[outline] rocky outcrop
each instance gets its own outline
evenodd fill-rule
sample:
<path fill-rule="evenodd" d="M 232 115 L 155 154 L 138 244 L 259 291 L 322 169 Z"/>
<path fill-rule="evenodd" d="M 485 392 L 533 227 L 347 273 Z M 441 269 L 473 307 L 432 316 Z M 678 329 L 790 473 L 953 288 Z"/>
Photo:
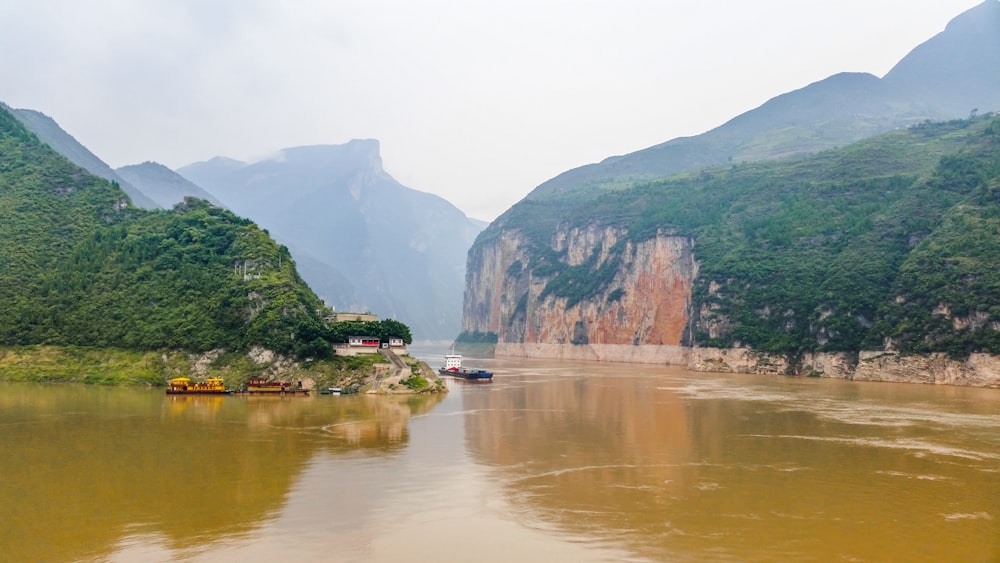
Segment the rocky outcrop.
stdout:
<path fill-rule="evenodd" d="M 1000 357 L 987 354 L 971 354 L 966 361 L 949 358 L 943 354 L 915 355 L 903 355 L 893 352 L 861 352 L 859 364 L 851 379 L 869 381 L 904 382 L 1000 388 Z"/>
<path fill-rule="evenodd" d="M 977 387 L 1000 388 L 1000 357 L 987 354 L 973 354 L 966 360 L 952 359 L 943 354 L 903 355 L 896 352 L 872 351 L 832 353 L 817 352 L 804 354 L 799 358 L 761 352 L 746 348 L 692 348 L 684 346 L 631 345 L 584 345 L 501 343 L 496 346 L 496 356 L 583 361 L 616 362 L 642 364 L 683 366 L 693 371 L 723 373 L 790 375 L 833 378 L 860 381 L 933 384 Z"/>
<path fill-rule="evenodd" d="M 795 362 L 783 355 L 759 353 L 748 349 L 721 349 L 700 348 L 689 350 L 687 367 L 695 371 L 801 375 L 845 379 L 861 381 L 937 384 L 1000 388 L 1000 357 L 987 354 L 973 354 L 966 360 L 953 359 L 941 353 L 904 355 L 897 352 L 873 351 L 834 353 L 806 353 Z"/>

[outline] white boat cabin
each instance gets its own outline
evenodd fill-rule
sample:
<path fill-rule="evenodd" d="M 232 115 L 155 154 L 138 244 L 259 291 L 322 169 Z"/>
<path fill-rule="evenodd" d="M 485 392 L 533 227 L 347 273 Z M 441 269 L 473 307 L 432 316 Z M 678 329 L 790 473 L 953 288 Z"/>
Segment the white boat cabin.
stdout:
<path fill-rule="evenodd" d="M 443 368 L 447 370 L 453 368 L 458 369 L 462 367 L 462 355 L 458 354 L 445 354 L 445 360 Z"/>

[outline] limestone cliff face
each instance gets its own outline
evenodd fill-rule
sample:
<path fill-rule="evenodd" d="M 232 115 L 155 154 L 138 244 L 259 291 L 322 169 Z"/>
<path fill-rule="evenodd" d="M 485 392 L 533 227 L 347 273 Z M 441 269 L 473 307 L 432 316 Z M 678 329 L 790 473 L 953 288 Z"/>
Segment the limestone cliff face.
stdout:
<path fill-rule="evenodd" d="M 678 346 L 683 343 L 688 327 L 692 281 L 698 273 L 690 238 L 663 234 L 639 243 L 624 240 L 625 232 L 617 228 L 592 226 L 556 230 L 548 250 L 565 266 L 577 267 L 587 264 L 589 271 L 613 268 L 606 284 L 584 299 L 572 303 L 569 297 L 546 293 L 546 287 L 555 274 L 539 274 L 531 265 L 537 250 L 530 249 L 527 239 L 516 231 L 503 231 L 491 241 L 476 246 L 470 254 L 466 285 L 463 330 L 467 332 L 495 333 L 499 344 L 600 346 L 609 345 L 642 346 Z"/>

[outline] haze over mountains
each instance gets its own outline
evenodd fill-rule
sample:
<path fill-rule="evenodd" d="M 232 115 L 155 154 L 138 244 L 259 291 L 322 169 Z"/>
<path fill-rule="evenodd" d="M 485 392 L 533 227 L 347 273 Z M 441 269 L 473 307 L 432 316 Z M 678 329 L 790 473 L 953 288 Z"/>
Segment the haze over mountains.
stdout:
<path fill-rule="evenodd" d="M 383 170 L 378 140 L 355 140 L 343 145 L 319 145 L 284 149 L 272 158 L 250 164 L 220 157 L 181 168 L 177 172 L 211 192 L 238 214 L 252 217 L 294 252 L 304 278 L 322 298 L 346 308 L 361 308 L 408 323 L 420 338 L 453 339 L 459 328 L 466 251 L 484 224 L 467 218 L 459 209 L 437 196 L 404 187 Z"/>
<path fill-rule="evenodd" d="M 418 339 L 444 340 L 453 338 L 460 330 L 462 293 L 466 252 L 485 223 L 470 219 L 443 198 L 402 186 L 382 169 L 378 141 L 360 140 L 341 145 L 325 145 L 284 149 L 274 158 L 250 164 L 220 157 L 180 169 L 184 176 L 152 161 L 113 170 L 46 115 L 35 111 L 20 109 L 13 112 L 27 128 L 74 163 L 99 176 L 117 182 L 130 196 L 134 204 L 145 209 L 170 208 L 188 197 L 197 197 L 227 208 L 269 229 L 277 241 L 288 246 L 303 278 L 320 297 L 339 311 L 367 311 L 408 324 Z"/>
<path fill-rule="evenodd" d="M 567 171 L 538 186 L 528 197 L 546 197 L 553 194 L 619 186 L 640 180 L 660 177 L 719 164 L 745 162 L 809 153 L 847 144 L 875 134 L 925 121 L 967 117 L 972 110 L 987 111 L 1000 109 L 1000 2 L 988 0 L 954 18 L 942 32 L 915 48 L 881 79 L 868 73 L 841 73 L 777 97 L 701 135 L 674 139 L 645 149 Z"/>
<path fill-rule="evenodd" d="M 988 111 L 1000 110 L 1000 10 L 1000 1 L 986 0 L 981 4 L 955 17 L 942 32 L 914 49 L 883 78 L 884 84 L 901 98 L 909 98 L 923 107 L 932 119 L 967 115 L 971 110 Z"/>
<path fill-rule="evenodd" d="M 224 206 L 218 199 L 200 187 L 163 165 L 155 162 L 145 162 L 143 163 L 121 167 L 115 170 L 117 174 L 131 184 L 137 187 L 157 205 L 162 208 L 168 209 L 183 201 L 185 197 L 196 197 L 210 202 L 218 206 Z"/>

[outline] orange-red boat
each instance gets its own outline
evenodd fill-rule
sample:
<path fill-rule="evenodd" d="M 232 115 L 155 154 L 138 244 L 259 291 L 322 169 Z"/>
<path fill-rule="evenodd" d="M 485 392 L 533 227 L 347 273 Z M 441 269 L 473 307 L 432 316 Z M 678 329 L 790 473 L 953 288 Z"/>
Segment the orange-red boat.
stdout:
<path fill-rule="evenodd" d="M 234 392 L 238 394 L 255 395 L 309 395 L 309 390 L 301 388 L 301 383 L 294 386 L 289 382 L 276 381 L 263 378 L 251 378 L 244 389 Z"/>

